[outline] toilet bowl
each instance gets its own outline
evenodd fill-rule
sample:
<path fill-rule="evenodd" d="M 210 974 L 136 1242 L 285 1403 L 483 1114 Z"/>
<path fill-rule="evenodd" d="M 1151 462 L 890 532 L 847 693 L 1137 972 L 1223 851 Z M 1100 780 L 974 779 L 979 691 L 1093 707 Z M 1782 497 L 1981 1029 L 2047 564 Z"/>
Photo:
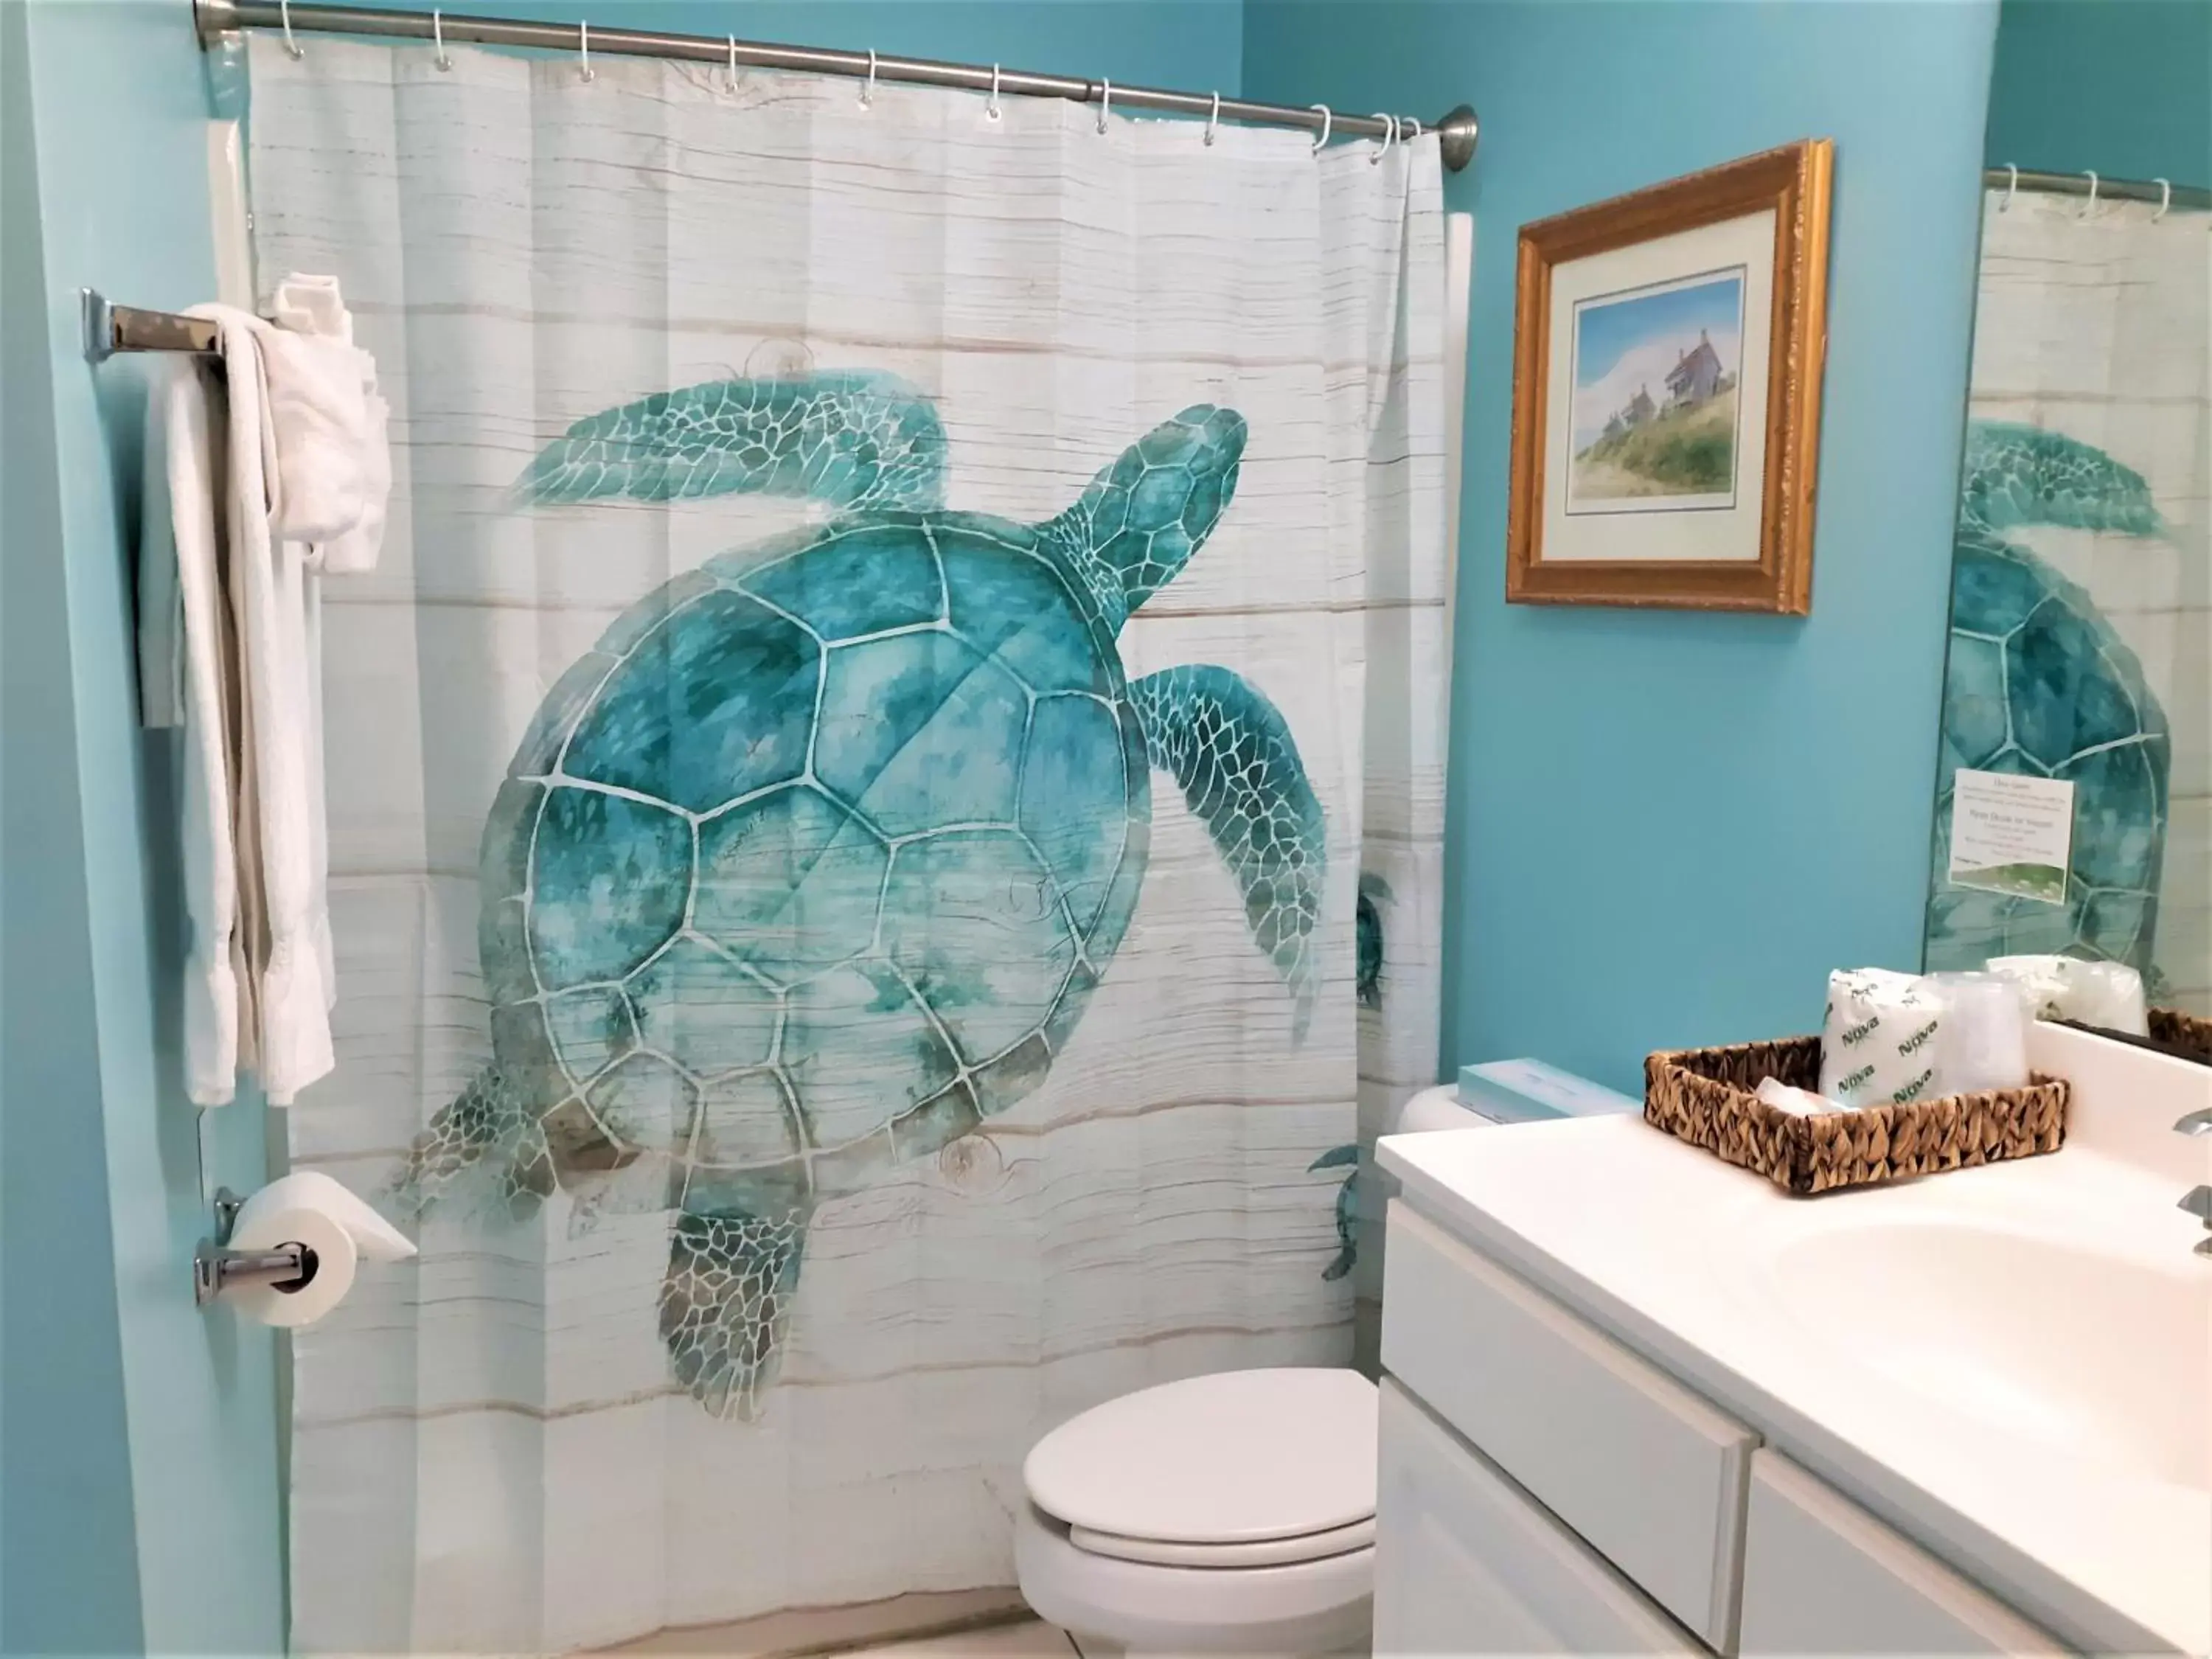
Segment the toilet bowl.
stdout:
<path fill-rule="evenodd" d="M 1269 1369 L 1223 1373 L 1172 1382 L 1113 1400 L 1074 1418 L 1040 1440 L 1024 1464 L 1028 1504 L 1016 1522 L 1017 1575 L 1024 1597 L 1041 1617 L 1069 1631 L 1091 1659 L 1100 1653 L 1326 1655 L 1366 1650 L 1371 1629 L 1376 1432 L 1376 1389 L 1358 1373 L 1335 1369 Z"/>

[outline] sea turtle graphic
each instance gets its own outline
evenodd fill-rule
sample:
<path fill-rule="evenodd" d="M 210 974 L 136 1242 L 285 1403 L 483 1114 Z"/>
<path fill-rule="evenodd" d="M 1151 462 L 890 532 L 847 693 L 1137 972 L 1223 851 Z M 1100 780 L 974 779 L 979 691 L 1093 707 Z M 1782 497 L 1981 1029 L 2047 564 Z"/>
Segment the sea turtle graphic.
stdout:
<path fill-rule="evenodd" d="M 581 420 L 537 456 L 514 487 L 520 505 L 755 492 L 817 499 L 840 510 L 826 522 L 714 557 L 634 605 L 553 687 L 515 754 L 483 831 L 479 943 L 495 1058 L 416 1139 L 398 1186 L 419 1207 L 476 1165 L 520 1215 L 562 1187 L 580 1207 L 675 1212 L 658 1321 L 676 1378 L 714 1414 L 753 1419 L 777 1370 L 816 1207 L 952 1143 L 1036 1089 L 1071 1036 L 1127 929 L 1148 859 L 1152 767 L 1171 775 L 1241 888 L 1249 931 L 1290 991 L 1292 1040 L 1303 1040 L 1316 991 L 1324 817 L 1283 715 L 1229 668 L 1189 664 L 1130 681 L 1116 646 L 1125 620 L 1183 568 L 1231 502 L 1247 428 L 1235 410 L 1200 404 L 1166 419 L 1102 470 L 1066 512 L 1030 526 L 943 507 L 945 434 L 931 403 L 896 377 L 853 371 L 719 380 L 653 396 Z"/>
<path fill-rule="evenodd" d="M 2165 532 L 2144 477 L 2097 448 L 2055 432 L 2013 422 L 1975 421 L 1969 428 L 1955 544 L 1928 964 L 1931 969 L 1978 967 L 1990 955 L 2055 951 L 2124 962 L 2151 973 L 2171 750 L 2168 724 L 2138 660 L 2085 590 L 2007 536 L 2024 526 L 2067 526 L 2153 538 Z M 1954 772 L 1962 767 L 2069 781 L 2075 787 L 2070 866 L 2063 904 L 1951 885 L 1945 881 Z"/>

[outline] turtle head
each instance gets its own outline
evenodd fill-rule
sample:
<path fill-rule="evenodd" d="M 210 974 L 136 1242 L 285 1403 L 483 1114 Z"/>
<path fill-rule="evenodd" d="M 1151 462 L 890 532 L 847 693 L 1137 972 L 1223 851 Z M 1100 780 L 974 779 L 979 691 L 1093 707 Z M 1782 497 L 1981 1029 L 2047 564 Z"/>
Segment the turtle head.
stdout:
<path fill-rule="evenodd" d="M 1075 504 L 1043 527 L 1091 587 L 1103 611 L 1116 628 L 1150 596 L 1176 576 L 1218 522 L 1233 495 L 1247 433 L 1245 420 L 1233 410 L 1198 404 L 1159 424 L 1097 474 Z"/>

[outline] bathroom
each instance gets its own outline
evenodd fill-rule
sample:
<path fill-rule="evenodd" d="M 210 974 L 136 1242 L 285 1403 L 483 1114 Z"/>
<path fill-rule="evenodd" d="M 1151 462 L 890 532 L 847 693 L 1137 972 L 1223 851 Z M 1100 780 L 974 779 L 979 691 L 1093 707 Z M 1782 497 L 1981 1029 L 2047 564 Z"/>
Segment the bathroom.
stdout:
<path fill-rule="evenodd" d="M 1380 1368 L 1405 1382 L 1421 1427 L 1479 1448 L 1547 1510 L 1559 1560 L 1639 1609 L 1613 1626 L 1536 1626 L 1505 1640 L 1447 1601 L 1400 1650 L 1759 1650 L 1743 1631 L 1754 1571 L 1714 1620 L 1392 1358 L 1384 1178 L 1470 1188 L 1589 1125 L 1407 1139 L 1464 1145 L 1467 1170 L 1416 1176 L 1375 1163 L 1376 1136 L 1414 1089 L 1529 1058 L 1640 1102 L 1647 1054 L 1818 1030 L 1833 969 L 1960 966 L 1936 859 L 1963 459 L 1984 382 L 1997 230 L 2051 219 L 2053 239 L 2195 223 L 2212 181 L 2212 9 L 2198 0 L 476 0 L 471 13 L 562 26 L 543 49 L 261 24 L 250 50 L 202 51 L 189 0 L 0 0 L 5 1101 L 0 1101 L 0 1649 L 10 1653 L 1065 1651 L 1024 1620 L 1012 1525 L 1027 1449 L 1112 1398 L 1189 1376 L 1275 1365 Z M 927 389 L 940 415 L 951 508 L 1026 525 L 1055 518 L 1146 434 L 1241 378 L 1243 465 L 1215 532 L 1114 642 L 1129 680 L 1224 662 L 1282 708 L 1328 811 L 1317 994 L 1246 936 L 1246 894 L 1164 761 L 1151 773 L 1152 863 L 1135 920 L 1060 1069 L 981 1132 L 823 1203 L 790 1308 L 780 1374 L 714 1413 L 669 1369 L 656 1326 L 672 1221 L 665 1209 L 571 1228 L 566 1189 L 498 1224 L 388 1201 L 411 1140 L 492 1056 L 475 912 L 478 842 L 508 756 L 600 629 L 663 581 L 803 520 L 788 498 L 510 509 L 500 495 L 575 421 L 695 382 L 868 368 Z M 337 271 L 398 413 L 386 576 L 331 576 L 325 668 L 337 1068 L 288 1109 L 194 1108 L 179 982 L 189 943 L 175 732 L 144 731 L 138 586 L 150 353 L 88 365 L 79 290 L 163 313 L 246 294 L 290 271 Z M 1523 228 L 1802 141 L 1828 140 L 1817 423 L 1800 426 L 1819 486 L 1801 545 L 1803 604 L 1526 603 L 1514 598 Z M 2197 1613 L 2069 1599 L 2021 1544 L 1973 1549 L 1734 1394 L 1667 1341 L 1578 1300 L 1525 1255 L 1488 1256 L 1668 1398 L 1689 1395 L 1726 1489 L 1769 1492 L 1746 1467 L 1779 1447 L 1945 1588 L 1947 1628 L 2078 1650 L 2204 1650 Z M 2204 872 L 2207 623 L 2203 265 L 2195 289 L 2195 390 L 2146 402 L 2160 538 L 2033 525 L 2007 533 L 2106 599 L 2106 563 L 2180 573 L 2163 655 L 2131 638 L 2172 733 L 2152 1001 L 2211 1015 Z M 1790 1203 L 1824 1225 L 2033 1178 L 2059 1192 L 2140 1119 L 2148 1245 L 2171 1266 L 2144 1271 L 2212 1318 L 2212 1267 L 2174 1207 L 2212 1143 L 2166 1127 L 2212 1101 L 2212 1073 L 2108 1042 L 2154 1070 L 2093 1101 L 2047 1158 Z M 194 1304 L 219 1188 L 251 1194 L 289 1170 L 325 1170 L 422 1246 L 418 1260 L 365 1261 L 330 1319 L 286 1335 L 218 1300 Z M 672 70 L 605 47 L 633 30 L 1004 67 L 1007 85 L 780 71 L 702 57 L 683 66 L 684 138 L 700 165 L 681 178 L 623 159 L 631 115 Z M 2187 1603 L 2212 1474 L 2164 1483 L 2149 1602 Z M 1322 482 L 1338 404 L 1364 368 L 1386 413 L 1364 505 Z M 1331 142 L 1199 108 L 1162 132 L 1124 88 L 1327 108 Z M 1405 339 L 1326 329 L 1324 259 L 1398 310 Z M 2112 392 L 2190 353 L 2108 319 L 2093 351 Z M 1060 346 L 1035 395 L 957 349 L 1035 326 Z M 1299 166 L 1353 202 L 1419 205 L 1355 248 Z M 1840 1626 L 1770 1650 L 1923 1650 L 1926 1625 L 1872 1638 Z M 1479 1231 L 1430 1213 L 1437 1261 L 1481 1255 Z M 1082 104 L 1022 91 L 1017 69 L 1110 88 Z M 1477 114 L 1473 157 L 1445 166 L 1436 118 Z M 242 198 L 209 123 L 246 116 Z M 1402 545 L 1370 606 L 1359 534 Z M 1063 219 L 1117 264 L 1057 263 Z M 1863 1341 L 1904 1365 L 1917 1338 L 1897 1319 Z M 529 192 L 532 167 L 568 168 L 567 202 Z M 1183 305 L 1176 258 L 1225 272 Z M 2094 1279 L 2054 1277 L 2053 1330 Z M 2042 425 L 2057 407 L 2030 397 L 1988 417 Z M 1018 161 L 959 180 L 994 137 Z"/>

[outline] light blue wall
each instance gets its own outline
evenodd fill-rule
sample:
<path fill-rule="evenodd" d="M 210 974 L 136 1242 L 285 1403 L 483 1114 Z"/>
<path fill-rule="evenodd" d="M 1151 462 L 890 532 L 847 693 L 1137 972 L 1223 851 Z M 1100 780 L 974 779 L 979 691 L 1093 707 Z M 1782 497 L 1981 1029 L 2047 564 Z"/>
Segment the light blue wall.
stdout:
<path fill-rule="evenodd" d="M 173 744 L 137 729 L 128 551 L 135 535 L 143 364 L 122 359 L 93 374 L 80 356 L 76 290 L 90 284 L 124 303 L 174 308 L 210 296 L 213 284 L 202 134 L 206 92 L 186 0 L 0 0 L 0 266 L 4 266 L 6 477 L 0 530 L 0 670 L 4 670 L 5 1088 L 0 1303 L 0 1652 L 258 1654 L 281 1649 L 284 1620 L 271 1341 L 267 1333 L 192 1309 L 185 1269 L 216 1183 L 249 1188 L 262 1176 L 262 1110 L 246 1102 L 208 1117 L 205 1170 L 178 1080 L 176 1012 L 168 981 L 181 948 L 173 859 Z M 1242 19 L 1235 0 L 852 4 L 527 2 L 507 11 L 716 34 L 724 33 L 1238 89 Z"/>
<path fill-rule="evenodd" d="M 2204 0 L 2003 0 L 1996 52 L 1986 151 L 1989 164 L 2078 173 L 2093 167 L 2108 178 L 2167 178 L 2177 184 L 2212 186 L 2212 4 Z"/>
<path fill-rule="evenodd" d="M 1432 114 L 1466 99 L 1485 122 L 1474 168 L 1447 184 L 1447 204 L 1476 212 L 1449 820 L 1444 1065 L 1529 1054 L 1639 1093 L 1641 1056 L 1657 1047 L 1782 1035 L 1817 1027 L 1826 970 L 1840 964 L 1918 966 L 1955 490 L 1973 286 L 1978 175 L 1996 5 L 1990 0 L 1729 4 L 1706 0 L 1567 4 L 1522 0 L 1414 4 L 1252 0 L 1243 48 L 1248 95 Z M 1838 151 L 1813 611 L 1806 620 L 1506 605 L 1503 601 L 1516 237 L 1523 222 L 1773 145 L 1813 135 L 1834 137 Z"/>
<path fill-rule="evenodd" d="M 1239 0 L 477 0 L 463 9 L 475 15 L 565 21 L 582 19 L 641 30 L 723 35 L 886 54 L 978 63 L 1136 83 L 1216 88 L 1233 95 L 1240 86 L 1243 18 Z M 410 8 L 414 0 L 356 0 L 380 9 Z"/>
<path fill-rule="evenodd" d="M 54 1004 L 53 1017 L 9 1042 L 9 1062 L 42 1075 L 40 1094 L 9 1099 L 9 1185 L 36 1189 L 36 1205 L 81 1213 L 74 1224 L 9 1211 L 10 1280 L 45 1270 L 56 1291 L 79 1291 L 76 1273 L 55 1274 L 52 1250 L 106 1212 L 111 1274 L 88 1292 L 111 1324 L 96 1353 L 84 1331 L 71 1380 L 34 1375 L 33 1388 L 84 1387 L 103 1402 L 120 1392 L 122 1420 L 104 1412 L 94 1463 L 127 1454 L 127 1469 L 84 1482 L 82 1414 L 58 1398 L 21 1427 L 52 1474 L 6 1484 L 9 1641 L 113 1650 L 115 1628 L 131 1624 L 160 1652 L 253 1653 L 281 1641 L 281 1564 L 276 1500 L 273 1343 L 267 1331 L 196 1312 L 188 1291 L 190 1251 L 209 1226 L 205 1194 L 218 1182 L 251 1188 L 262 1175 L 259 1111 L 246 1105 L 209 1120 L 204 1172 L 196 1115 L 179 1088 L 177 1015 L 169 981 L 181 945 L 173 864 L 173 742 L 137 731 L 129 556 L 135 532 L 143 366 L 119 362 L 94 374 L 81 357 L 76 290 L 90 284 L 128 302 L 171 307 L 209 296 L 212 266 L 202 149 L 203 82 L 187 6 L 167 0 L 36 1 L 10 21 L 24 44 L 44 289 L 45 383 L 8 384 L 9 415 L 47 425 L 51 459 L 33 483 L 52 501 L 45 533 L 8 546 L 9 570 L 40 602 L 19 623 L 41 655 L 36 678 L 9 663 L 9 739 L 55 744 L 19 857 L 12 836 L 8 865 L 46 908 L 30 927 L 9 927 L 10 1015 L 19 986 Z M 56 1113 L 98 1129 L 97 1158 L 47 1164 L 16 1131 Z M 83 1505 L 104 1523 L 90 1541 L 57 1526 L 55 1512 Z M 15 1383 L 40 1358 L 10 1345 L 9 1434 L 17 1434 Z M 10 242 L 27 202 L 9 191 Z M 130 1531 L 119 1539 L 110 1523 L 119 1497 Z M 49 957 L 69 972 L 48 976 L 34 965 Z"/>
<path fill-rule="evenodd" d="M 24 9 L 0 3 L 0 1652 L 122 1652 L 138 1641 L 138 1596 L 105 1164 L 81 826 L 43 265 Z M 56 1583 L 75 1588 L 75 1597 L 48 1593 Z"/>

